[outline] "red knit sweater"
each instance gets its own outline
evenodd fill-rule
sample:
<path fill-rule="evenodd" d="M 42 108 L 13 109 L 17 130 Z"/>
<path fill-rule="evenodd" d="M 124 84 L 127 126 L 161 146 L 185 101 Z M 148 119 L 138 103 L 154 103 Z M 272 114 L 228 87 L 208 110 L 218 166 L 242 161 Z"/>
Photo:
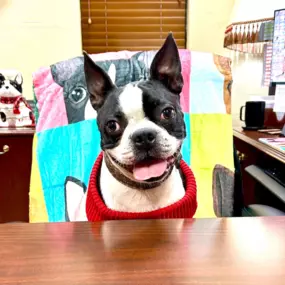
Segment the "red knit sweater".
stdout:
<path fill-rule="evenodd" d="M 191 170 L 185 162 L 181 160 L 180 167 L 185 176 L 186 182 L 185 196 L 181 199 L 175 203 L 163 208 L 156 210 L 148 212 L 141 212 L 137 213 L 117 211 L 109 209 L 103 201 L 97 188 L 97 182 L 98 174 L 101 168 L 103 157 L 103 153 L 101 153 L 95 163 L 92 170 L 89 183 L 86 205 L 86 210 L 88 221 L 120 220 L 133 219 L 153 219 L 176 218 L 192 218 L 195 213 L 197 208 L 196 191 L 196 184 L 194 176 Z M 152 191 L 150 190 L 144 190 L 147 191 Z"/>

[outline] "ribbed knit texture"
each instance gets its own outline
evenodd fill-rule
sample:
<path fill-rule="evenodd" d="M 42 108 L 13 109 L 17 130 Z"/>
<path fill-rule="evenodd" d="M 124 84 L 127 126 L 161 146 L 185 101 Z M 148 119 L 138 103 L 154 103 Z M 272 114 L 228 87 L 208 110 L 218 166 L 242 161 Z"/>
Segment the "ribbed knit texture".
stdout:
<path fill-rule="evenodd" d="M 90 178 L 87 197 L 86 206 L 86 210 L 88 221 L 122 220 L 131 219 L 153 219 L 176 218 L 192 218 L 195 213 L 197 208 L 196 189 L 196 184 L 194 176 L 191 170 L 185 162 L 181 159 L 180 166 L 186 180 L 185 196 L 181 199 L 175 203 L 163 208 L 156 210 L 148 212 L 143 212 L 137 213 L 117 211 L 109 209 L 104 203 L 97 188 L 97 181 L 101 167 L 103 158 L 103 152 L 98 157 L 93 167 Z M 145 191 L 152 191 L 150 190 L 142 190 Z"/>

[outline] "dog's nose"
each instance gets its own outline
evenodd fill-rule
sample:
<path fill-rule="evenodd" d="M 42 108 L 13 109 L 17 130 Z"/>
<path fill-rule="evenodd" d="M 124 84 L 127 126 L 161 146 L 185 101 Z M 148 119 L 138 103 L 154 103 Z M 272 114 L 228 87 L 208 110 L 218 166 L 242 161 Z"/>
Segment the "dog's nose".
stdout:
<path fill-rule="evenodd" d="M 132 136 L 132 140 L 137 149 L 151 149 L 155 143 L 156 139 L 157 133 L 155 130 L 149 129 L 141 129 L 143 130 L 138 130 L 134 132 Z"/>
<path fill-rule="evenodd" d="M 6 89 L 9 89 L 9 86 L 5 86 Z"/>

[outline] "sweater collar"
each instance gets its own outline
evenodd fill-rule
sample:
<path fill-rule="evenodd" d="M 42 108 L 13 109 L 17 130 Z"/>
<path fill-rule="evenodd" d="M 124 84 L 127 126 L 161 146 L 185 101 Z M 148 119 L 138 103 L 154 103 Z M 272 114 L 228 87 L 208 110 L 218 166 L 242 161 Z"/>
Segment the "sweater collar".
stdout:
<path fill-rule="evenodd" d="M 87 196 L 86 209 L 87 216 L 89 221 L 117 220 L 132 219 L 152 219 L 175 218 L 192 218 L 197 210 L 196 189 L 196 182 L 193 173 L 187 164 L 182 159 L 180 162 L 180 167 L 185 179 L 185 193 L 184 197 L 175 203 L 160 209 L 148 212 L 142 212 L 136 213 L 117 211 L 108 208 L 105 204 L 98 189 L 98 177 L 99 179 L 103 158 L 103 152 L 98 157 L 93 167 L 90 177 Z"/>

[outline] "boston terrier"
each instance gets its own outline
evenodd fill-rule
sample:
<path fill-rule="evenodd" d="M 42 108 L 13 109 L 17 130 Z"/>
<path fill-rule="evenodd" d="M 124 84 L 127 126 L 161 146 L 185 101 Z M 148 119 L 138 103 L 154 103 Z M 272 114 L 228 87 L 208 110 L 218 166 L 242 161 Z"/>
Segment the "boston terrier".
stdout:
<path fill-rule="evenodd" d="M 116 87 L 108 74 L 93 61 L 88 55 L 84 52 L 84 68 L 87 86 L 92 107 L 96 110 L 98 127 L 101 134 L 101 147 L 104 154 L 98 182 L 102 198 L 108 208 L 116 211 L 133 212 L 144 212 L 153 211 L 170 205 L 182 199 L 185 194 L 185 187 L 179 168 L 180 152 L 181 146 L 186 135 L 186 130 L 183 113 L 180 104 L 180 95 L 183 85 L 183 78 L 181 72 L 181 64 L 178 49 L 172 35 L 169 34 L 163 45 L 154 58 L 150 68 L 150 76 L 149 80 L 129 84 L 123 87 Z"/>

